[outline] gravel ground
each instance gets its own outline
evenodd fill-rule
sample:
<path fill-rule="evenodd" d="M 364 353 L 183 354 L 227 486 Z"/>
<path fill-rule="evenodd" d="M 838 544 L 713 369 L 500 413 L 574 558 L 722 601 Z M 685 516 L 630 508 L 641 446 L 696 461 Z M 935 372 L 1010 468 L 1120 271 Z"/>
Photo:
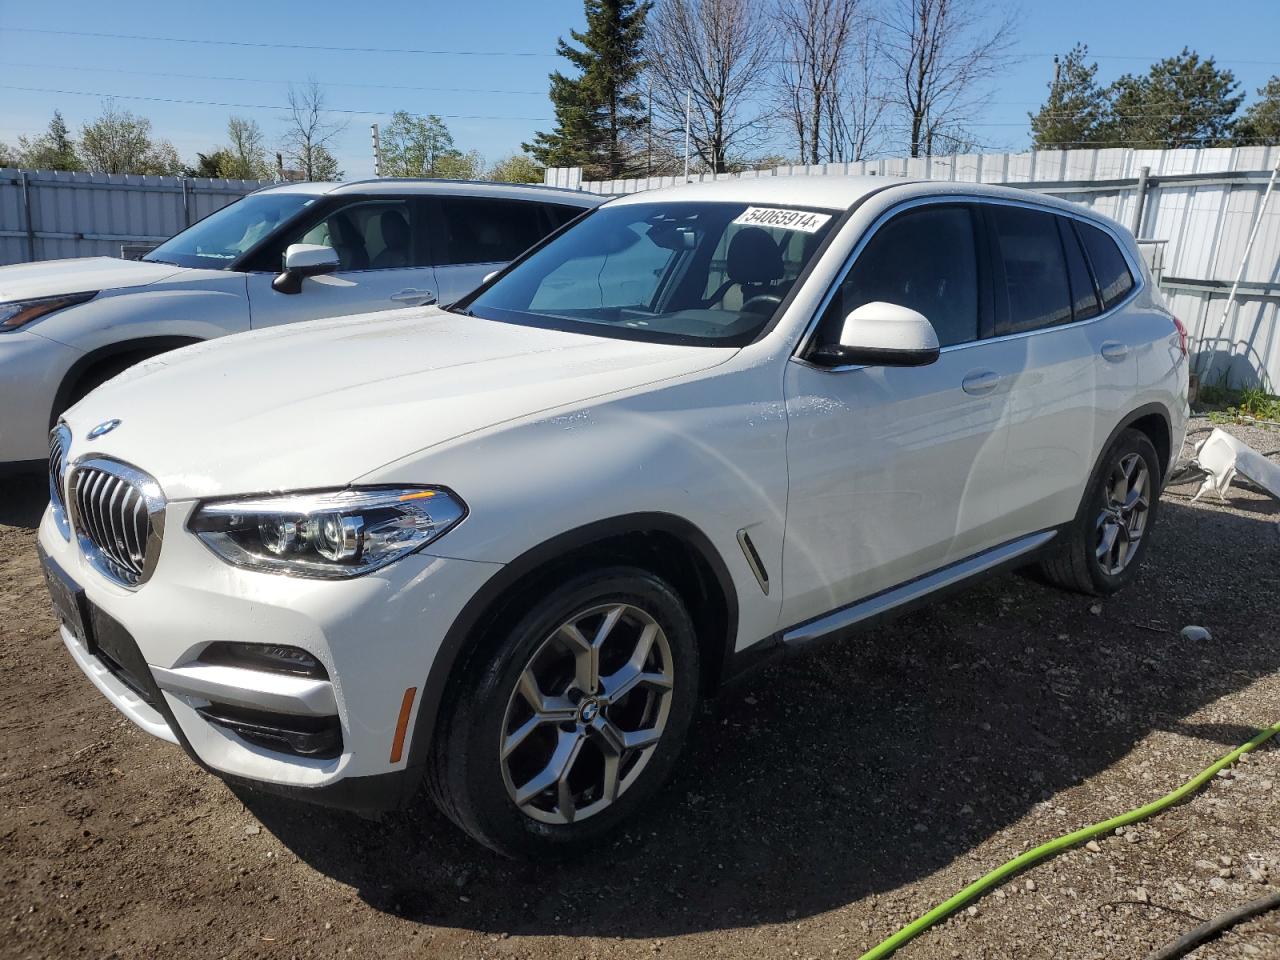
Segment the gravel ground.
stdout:
<path fill-rule="evenodd" d="M 1188 502 L 1194 485 L 1168 489 L 1146 566 L 1130 590 L 1104 603 L 1056 591 L 1026 576 L 1008 575 L 858 641 L 776 664 L 745 679 L 708 707 L 677 779 L 630 829 L 587 861 L 549 869 L 499 860 L 466 840 L 427 804 L 379 822 L 234 792 L 119 716 L 74 668 L 57 637 L 35 557 L 33 528 L 44 498 L 38 482 L 0 484 L 0 921 L 0 957 L 495 957 L 852 958 L 989 869 L 1030 846 L 1163 795 L 1280 715 L 1280 503 L 1237 485 L 1230 504 Z M 1127 832 L 1034 868 L 900 951 L 901 959 L 1139 957 L 1207 917 L 1277 889 L 1280 876 L 1280 747 L 1272 743 L 1190 801 Z M 1274 912 L 1195 952 L 1194 958 L 1280 957 L 1280 914 Z M 1231 428 L 1261 452 L 1280 449 L 1280 433 Z M 1191 622 L 1210 628 L 1212 640 L 1192 642 L 1178 635 Z"/>

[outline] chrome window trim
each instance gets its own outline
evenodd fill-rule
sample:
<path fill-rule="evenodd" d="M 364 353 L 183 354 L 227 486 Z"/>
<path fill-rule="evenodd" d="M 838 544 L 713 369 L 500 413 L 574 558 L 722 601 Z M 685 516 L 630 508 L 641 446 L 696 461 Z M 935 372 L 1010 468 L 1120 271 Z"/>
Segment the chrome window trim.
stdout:
<path fill-rule="evenodd" d="M 861 236 L 832 281 L 808 323 L 789 360 L 825 372 L 838 373 L 867 368 L 866 364 L 825 366 L 813 363 L 804 356 L 821 320 L 848 273 L 876 233 L 893 217 L 908 210 L 924 206 L 948 204 L 984 204 L 1022 207 L 1079 221 L 1101 230 L 1116 243 L 1134 279 L 1134 285 L 1122 300 L 1095 316 L 1081 320 L 980 339 L 942 347 L 939 354 L 1082 326 L 1106 319 L 1129 304 L 1147 286 L 1145 274 L 1134 261 L 1126 241 L 1109 224 L 1085 214 L 1034 201 L 976 194 L 949 193 L 908 198 L 895 204 L 879 215 Z"/>
<path fill-rule="evenodd" d="M 135 590 L 150 579 L 158 560 L 163 539 L 167 501 L 156 480 L 139 469 L 109 457 L 89 455 L 76 460 L 67 470 L 67 502 L 70 524 L 82 553 L 91 566 L 111 582 L 130 590 Z M 90 469 L 95 470 L 123 481 L 134 487 L 142 497 L 146 507 L 148 522 L 148 532 L 143 551 L 143 569 L 135 582 L 121 577 L 116 562 L 106 555 L 86 533 L 85 521 L 79 510 L 78 481 L 83 472 Z"/>

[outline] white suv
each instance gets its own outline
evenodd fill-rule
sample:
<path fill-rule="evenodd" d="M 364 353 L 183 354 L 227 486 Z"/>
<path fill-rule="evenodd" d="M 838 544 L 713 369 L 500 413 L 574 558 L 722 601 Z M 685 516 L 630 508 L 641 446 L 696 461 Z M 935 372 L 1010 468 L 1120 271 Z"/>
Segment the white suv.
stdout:
<path fill-rule="evenodd" d="M 672 770 L 701 696 L 764 656 L 843 634 L 977 576 L 1036 561 L 1062 586 L 1105 595 L 1129 583 L 1148 544 L 1163 478 L 1183 439 L 1187 410 L 1187 344 L 1122 227 L 1071 204 L 1006 188 L 817 176 L 717 182 L 617 198 L 535 248 L 449 310 L 429 308 L 261 331 L 187 348 L 132 369 L 71 409 L 52 437 L 52 503 L 38 534 L 69 654 L 118 709 L 222 778 L 325 803 L 380 808 L 405 801 L 425 780 L 442 809 L 477 840 L 509 854 L 544 856 L 580 849 L 635 811 Z"/>
<path fill-rule="evenodd" d="M 48 431 L 62 410 L 128 366 L 161 352 L 218 336 L 285 323 L 454 300 L 478 286 L 485 275 L 600 201 L 597 196 L 542 187 L 447 181 L 375 180 L 340 184 L 290 184 L 263 189 L 220 210 L 162 244 L 138 262 L 102 257 L 0 266 L 0 473 L 39 466 L 45 457 Z"/>

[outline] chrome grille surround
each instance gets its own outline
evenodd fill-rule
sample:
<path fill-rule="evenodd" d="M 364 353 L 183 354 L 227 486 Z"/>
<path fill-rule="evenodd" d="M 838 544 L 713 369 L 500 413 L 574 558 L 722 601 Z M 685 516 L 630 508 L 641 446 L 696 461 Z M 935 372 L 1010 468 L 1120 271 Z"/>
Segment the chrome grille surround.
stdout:
<path fill-rule="evenodd" d="M 71 526 L 76 532 L 81 550 L 92 566 L 108 578 L 126 587 L 135 588 L 149 579 L 157 562 L 163 538 L 165 499 L 155 479 L 128 464 L 102 457 L 89 457 L 77 461 L 72 467 L 67 488 Z"/>
<path fill-rule="evenodd" d="M 50 500 L 53 517 L 59 531 L 65 540 L 70 540 L 71 532 L 67 516 L 65 494 L 65 486 L 68 452 L 71 444 L 72 434 L 66 424 L 61 422 L 50 432 L 50 449 L 48 467 L 48 473 Z"/>

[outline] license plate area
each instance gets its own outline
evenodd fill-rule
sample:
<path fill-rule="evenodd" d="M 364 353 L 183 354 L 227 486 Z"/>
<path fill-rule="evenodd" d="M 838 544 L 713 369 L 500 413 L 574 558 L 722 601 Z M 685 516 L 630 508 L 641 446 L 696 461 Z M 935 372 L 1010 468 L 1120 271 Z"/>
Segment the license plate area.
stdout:
<path fill-rule="evenodd" d="M 94 644 L 88 628 L 89 621 L 87 601 L 84 592 L 57 563 L 41 550 L 40 557 L 47 586 L 56 613 L 61 621 L 78 641 L 92 652 Z"/>
<path fill-rule="evenodd" d="M 145 702 L 158 709 L 160 697 L 149 668 L 135 642 L 123 626 L 89 601 L 83 589 L 51 558 L 41 549 L 40 557 L 50 595 L 56 612 L 62 622 L 87 651 Z"/>

